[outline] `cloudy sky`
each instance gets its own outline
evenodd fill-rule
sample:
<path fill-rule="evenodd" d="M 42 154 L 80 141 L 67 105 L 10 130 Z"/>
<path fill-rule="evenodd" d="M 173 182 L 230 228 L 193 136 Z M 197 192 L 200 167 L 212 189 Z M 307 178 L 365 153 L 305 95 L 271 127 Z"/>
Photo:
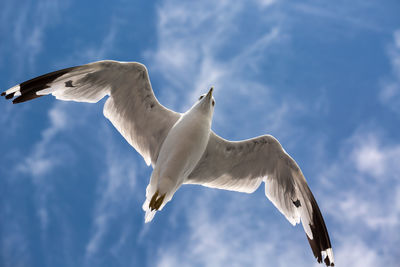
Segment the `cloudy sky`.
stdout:
<path fill-rule="evenodd" d="M 274 135 L 301 167 L 320 206 L 330 234 L 337 266 L 397 266 L 400 255 L 400 127 L 400 1 L 334 1 L 314 0 L 192 1 L 96 1 L 95 5 L 84 1 L 62 0 L 20 1 L 2 0 L 0 7 L 0 88 L 6 89 L 18 83 L 50 71 L 103 59 L 142 62 L 147 66 L 155 94 L 164 106 L 183 112 L 214 84 L 216 104 L 212 129 L 225 138 L 238 140 L 268 133 Z M 262 186 L 252 195 L 184 185 L 150 224 L 144 224 L 144 214 L 141 208 L 151 169 L 101 114 L 104 100 L 97 104 L 62 102 L 50 97 L 45 97 L 16 106 L 3 100 L 0 104 L 0 266 L 279 266 L 317 266 L 301 226 L 292 227 L 266 198 Z"/>

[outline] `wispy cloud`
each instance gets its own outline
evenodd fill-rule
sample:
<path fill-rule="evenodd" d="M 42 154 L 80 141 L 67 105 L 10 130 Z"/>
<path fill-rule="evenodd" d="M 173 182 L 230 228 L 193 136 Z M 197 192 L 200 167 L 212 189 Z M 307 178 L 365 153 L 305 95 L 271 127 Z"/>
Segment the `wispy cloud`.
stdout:
<path fill-rule="evenodd" d="M 358 238 L 350 235 L 346 239 L 345 243 L 339 247 L 336 251 L 336 257 L 338 260 L 336 265 L 341 266 L 347 266 L 362 267 L 371 266 L 369 267 L 378 266 L 388 266 L 386 261 L 383 259 L 378 251 L 367 243 L 362 241 Z"/>
<path fill-rule="evenodd" d="M 16 58 L 9 59 L 11 62 L 15 62 L 16 72 L 19 76 L 25 67 L 33 68 L 38 55 L 42 51 L 45 33 L 49 28 L 57 22 L 61 11 L 68 5 L 68 1 L 57 1 L 47 0 L 38 2 L 24 1 L 16 3 L 12 1 L 5 1 L 5 6 L 1 15 L 2 26 L 0 28 L 4 35 L 12 38 L 7 40 L 11 48 L 19 52 L 17 53 L 8 53 L 7 49 L 2 49 L 0 53 L 3 53 L 2 58 L 6 58 L 10 55 Z"/>
<path fill-rule="evenodd" d="M 396 249 L 400 244 L 400 238 L 395 234 L 400 225 L 400 188 L 398 163 L 400 159 L 400 144 L 389 141 L 382 132 L 377 132 L 375 127 L 359 127 L 352 136 L 342 143 L 338 159 L 333 159 L 320 178 L 322 186 L 320 190 L 324 192 L 322 200 L 322 209 L 338 224 L 335 230 L 337 257 L 338 265 L 371 266 L 389 265 L 394 264 L 396 257 Z M 337 192 L 333 196 L 329 192 Z"/>
<path fill-rule="evenodd" d="M 160 248 L 158 252 L 157 266 L 173 266 L 177 264 L 185 266 L 288 266 L 295 262 L 297 266 L 309 266 L 312 261 L 311 251 L 308 247 L 304 234 L 300 231 L 291 231 L 291 225 L 279 217 L 267 219 L 259 213 L 269 212 L 267 201 L 262 193 L 251 196 L 238 193 L 219 194 L 215 190 L 205 189 L 201 192 L 197 191 L 185 192 L 186 196 L 190 201 L 181 201 L 180 204 L 175 203 L 174 211 L 179 214 L 180 224 L 187 222 L 187 232 L 177 240 L 176 238 L 167 246 Z M 309 252 L 309 257 L 304 257 L 305 252 Z M 288 231 L 283 231 L 284 227 Z"/>
<path fill-rule="evenodd" d="M 26 0 L 16 2 L 7 0 L 2 2 L 2 8 L 0 12 L 0 34 L 6 37 L 5 41 L 0 44 L 0 68 L 6 69 L 11 74 L 7 77 L 3 77 L 3 82 L 1 91 L 5 90 L 4 86 L 10 86 L 22 81 L 18 80 L 24 77 L 24 72 L 32 72 L 36 65 L 37 58 L 44 46 L 46 31 L 59 21 L 60 13 L 67 6 L 69 1 L 47 0 L 38 2 Z M 1 105 L 0 110 L 3 115 L 0 119 L 0 123 L 14 130 L 6 133 L 7 134 L 16 133 L 14 132 L 19 126 L 19 122 L 23 119 L 21 113 L 15 111 L 11 105 Z M 20 107 L 20 109 L 27 109 L 27 107 Z M 39 169 L 45 166 L 38 166 Z"/>
<path fill-rule="evenodd" d="M 41 135 L 41 139 L 35 145 L 33 149 L 32 153 L 22 160 L 17 167 L 17 170 L 30 174 L 34 177 L 38 177 L 42 176 L 50 171 L 60 163 L 61 157 L 54 157 L 56 153 L 57 148 L 53 146 L 57 146 L 56 142 L 54 142 L 54 138 L 58 135 L 57 134 L 66 129 L 68 124 L 68 127 L 72 127 L 71 123 L 74 121 L 68 121 L 68 118 L 66 114 L 66 103 L 57 103 L 48 111 L 49 123 L 50 125 L 42 131 Z"/>
<path fill-rule="evenodd" d="M 49 126 L 42 131 L 41 138 L 33 147 L 32 153 L 17 166 L 18 170 L 32 177 L 35 191 L 34 201 L 38 220 L 39 218 L 42 241 L 48 240 L 48 227 L 59 220 L 64 220 L 65 214 L 60 214 L 53 209 L 53 204 L 48 202 L 58 190 L 54 188 L 55 182 L 52 176 L 59 177 L 58 169 L 67 166 L 73 166 L 76 157 L 79 161 L 87 161 L 80 152 L 80 159 L 69 146 L 74 143 L 80 138 L 79 128 L 85 128 L 91 137 L 93 144 L 84 144 L 79 149 L 93 151 L 88 153 L 99 161 L 98 169 L 95 173 L 99 174 L 94 202 L 91 219 L 92 228 L 83 253 L 83 259 L 74 259 L 90 266 L 97 262 L 99 253 L 103 253 L 105 247 L 118 258 L 118 254 L 125 245 L 132 232 L 132 225 L 128 222 L 118 231 L 114 227 L 122 214 L 130 214 L 135 217 L 139 215 L 131 212 L 136 205 L 139 211 L 144 195 L 144 190 L 141 195 L 136 192 L 136 176 L 142 172 L 136 169 L 136 159 L 133 154 L 125 154 L 132 149 L 125 142 L 126 150 L 121 151 L 113 138 L 117 136 L 118 140 L 122 138 L 103 117 L 100 122 L 94 119 L 95 114 L 101 114 L 102 109 L 101 105 L 87 105 L 78 103 L 60 102 L 55 103 L 48 112 Z M 119 238 L 112 242 L 104 243 L 111 233 L 119 232 Z M 68 234 L 71 226 L 66 223 L 63 227 L 63 233 Z M 63 244 L 65 251 L 71 250 L 70 243 Z M 38 170 L 37 166 L 43 166 Z"/>
<path fill-rule="evenodd" d="M 355 196 L 350 194 L 340 202 L 340 207 L 349 215 L 349 219 L 355 221 L 360 220 L 372 229 L 379 229 L 383 231 L 390 229 L 394 229 L 400 225 L 400 206 L 398 201 L 400 184 L 399 179 L 400 168 L 398 164 L 400 160 L 400 144 L 392 143 L 387 144 L 378 134 L 373 132 L 361 133 L 357 132 L 352 138 L 351 144 L 353 145 L 352 153 L 349 155 L 355 164 L 356 174 L 360 176 L 358 188 L 365 192 L 359 193 Z M 375 190 L 379 188 L 385 188 L 385 192 L 392 192 L 389 195 L 383 196 Z M 371 176 L 377 180 L 374 181 L 369 180 Z M 369 197 L 371 196 L 377 197 L 372 201 Z"/>
<path fill-rule="evenodd" d="M 156 72 L 167 81 L 163 85 L 159 98 L 162 103 L 174 109 L 185 111 L 211 86 L 215 86 L 216 109 L 214 119 L 214 129 L 232 129 L 227 125 L 235 122 L 230 120 L 234 118 L 242 123 L 251 123 L 241 131 L 218 133 L 226 134 L 235 139 L 252 137 L 255 128 L 259 131 L 255 134 L 278 133 L 285 136 L 290 125 L 290 116 L 303 110 L 303 105 L 294 98 L 274 99 L 273 88 L 255 76 L 263 76 L 261 64 L 283 43 L 289 41 L 287 32 L 282 32 L 279 19 L 275 21 L 265 20 L 266 15 L 276 17 L 276 10 L 271 8 L 273 1 L 262 2 L 258 1 L 247 3 L 258 6 L 265 6 L 251 18 L 253 24 L 263 25 L 255 30 L 260 33 L 245 40 L 237 40 L 239 33 L 246 30 L 239 22 L 246 18 L 243 2 L 237 1 L 221 1 L 217 3 L 210 1 L 197 2 L 195 7 L 173 1 L 165 1 L 158 8 L 159 21 L 157 30 L 158 36 L 158 45 L 154 51 L 147 51 L 146 55 L 150 60 L 150 77 Z M 268 105 L 268 111 L 256 121 L 244 119 L 251 114 L 256 114 Z M 251 103 L 250 108 L 239 112 L 230 110 L 233 105 L 240 105 L 244 103 Z M 228 121 L 224 114 L 235 114 Z M 176 97 L 171 97 L 170 91 L 174 88 Z M 227 49 L 236 51 L 228 54 L 223 53 Z M 247 133 L 245 129 L 253 129 L 252 133 Z"/>
<path fill-rule="evenodd" d="M 385 181 L 389 176 L 390 178 L 393 174 L 390 173 L 399 173 L 400 169 L 400 166 L 398 166 L 398 160 L 400 160 L 400 145 L 382 145 L 377 134 L 369 134 L 365 136 L 357 136 L 355 139 L 355 146 L 352 154 L 357 170 L 361 173 L 365 175 L 371 175 L 376 178 Z"/>
<path fill-rule="evenodd" d="M 386 79 L 382 84 L 382 89 L 380 93 L 380 98 L 383 104 L 387 106 L 398 114 L 400 114 L 400 29 L 393 32 L 393 42 L 389 45 L 387 49 L 389 57 L 392 67 L 392 72 L 391 77 Z"/>
<path fill-rule="evenodd" d="M 117 15 L 113 15 L 104 36 L 99 44 L 95 44 L 95 45 L 84 48 L 80 48 L 75 56 L 75 60 L 77 58 L 83 61 L 92 62 L 94 61 L 107 59 L 107 56 L 112 50 L 115 45 L 115 42 L 118 37 L 118 30 L 121 24 L 121 22 Z"/>
<path fill-rule="evenodd" d="M 51 183 L 47 183 L 48 175 L 55 172 L 57 168 L 62 166 L 72 158 L 74 154 L 64 143 L 59 141 L 60 134 L 66 131 L 73 129 L 75 119 L 71 119 L 74 113 L 70 111 L 66 103 L 60 102 L 56 102 L 48 112 L 49 126 L 42 131 L 40 140 L 34 145 L 32 151 L 24 158 L 22 158 L 15 168 L 17 172 L 25 174 L 32 177 L 32 181 L 35 186 L 35 199 L 37 207 L 36 212 L 40 222 L 42 233 L 44 233 L 49 223 L 48 206 L 47 199 L 52 190 Z"/>
<path fill-rule="evenodd" d="M 57 101 L 48 112 L 49 125 L 42 130 L 40 139 L 33 146 L 32 152 L 22 159 L 16 167 L 18 171 L 32 176 L 37 189 L 38 203 L 37 213 L 42 225 L 42 229 L 46 229 L 48 222 L 48 215 L 46 206 L 47 196 L 51 188 L 50 184 L 46 182 L 46 176 L 54 171 L 57 167 L 62 165 L 71 158 L 74 153 L 68 146 L 57 140 L 61 135 L 67 132 L 73 132 L 74 127 L 80 124 L 83 125 L 85 120 L 94 112 L 84 105 L 79 108 L 72 108 L 73 104 L 65 102 Z M 118 20 L 114 19 L 110 26 L 110 28 L 103 40 L 97 47 L 89 48 L 79 55 L 84 61 L 103 59 L 112 48 L 116 37 Z M 46 8 L 55 8 L 59 6 L 56 3 L 50 4 L 46 2 L 40 3 Z M 20 27 L 24 27 L 22 23 Z M 65 62 L 61 64 L 65 66 Z"/>
<path fill-rule="evenodd" d="M 376 2 L 370 1 L 357 1 L 357 9 L 349 7 L 345 2 L 339 3 L 321 3 L 317 1 L 311 1 L 307 2 L 300 2 L 290 6 L 289 8 L 295 10 L 296 12 L 305 14 L 309 16 L 320 17 L 325 21 L 328 20 L 333 20 L 339 23 L 347 26 L 347 31 L 342 34 L 346 34 L 355 30 L 362 29 L 377 32 L 385 32 L 388 30 L 380 26 L 376 21 L 377 15 L 384 11 Z M 376 11 L 372 17 L 370 11 L 371 9 Z"/>
<path fill-rule="evenodd" d="M 275 0 L 259 0 L 257 1 L 260 6 L 264 8 L 274 4 L 278 1 Z"/>
<path fill-rule="evenodd" d="M 12 219 L 13 216 L 3 216 L 3 215 L 11 215 L 9 210 L 8 214 L 3 210 L 2 210 L 2 218 L 8 218 L 7 223 L 2 222 L 0 230 L 1 235 L 0 244 L 0 252 L 1 254 L 0 259 L 3 266 L 14 266 L 19 267 L 28 266 L 31 261 L 33 255 L 30 253 L 30 249 L 28 243 L 26 239 L 26 230 L 21 225 L 21 223 Z"/>
<path fill-rule="evenodd" d="M 130 209 L 132 203 L 139 205 L 138 194 L 135 194 L 136 190 L 136 176 L 137 170 L 134 158 L 114 149 L 115 145 L 110 133 L 110 129 L 103 128 L 100 135 L 107 140 L 100 149 L 105 151 L 105 161 L 106 165 L 105 172 L 101 177 L 98 183 L 98 198 L 95 203 L 93 218 L 93 227 L 91 236 L 86 246 L 85 261 L 88 266 L 91 266 L 99 251 L 100 246 L 102 246 L 106 236 L 113 228 L 113 221 L 117 220 L 121 213 L 129 213 Z M 122 233 L 117 243 L 113 245 L 114 250 L 118 250 L 121 244 L 125 242 L 127 234 L 125 229 Z"/>

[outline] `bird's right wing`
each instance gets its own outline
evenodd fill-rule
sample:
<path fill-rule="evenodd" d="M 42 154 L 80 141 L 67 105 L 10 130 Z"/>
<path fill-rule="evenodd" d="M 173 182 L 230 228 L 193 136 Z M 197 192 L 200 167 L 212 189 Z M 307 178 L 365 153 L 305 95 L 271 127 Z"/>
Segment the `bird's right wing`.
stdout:
<path fill-rule="evenodd" d="M 46 74 L 19 84 L 0 94 L 7 99 L 13 99 L 13 103 L 21 103 L 50 93 L 58 99 L 92 103 L 97 102 L 105 96 L 109 95 L 104 107 L 104 114 L 124 137 L 143 157 L 148 165 L 155 164 L 162 144 L 169 131 L 181 115 L 162 106 L 155 97 L 151 87 L 146 67 L 139 63 L 131 62 L 100 61 L 80 66 L 64 69 Z"/>
<path fill-rule="evenodd" d="M 301 221 L 314 255 L 320 263 L 323 259 L 327 266 L 334 266 L 334 261 L 329 236 L 322 216 L 316 201 L 300 169 L 296 163 L 284 150 L 278 141 L 273 137 L 269 135 L 262 136 L 242 141 L 228 141 L 211 132 L 208 145 L 201 159 L 185 183 L 190 184 L 198 184 L 209 187 L 251 193 L 255 191 L 264 180 L 265 184 L 265 193 L 268 198 L 287 219 L 294 225 Z"/>

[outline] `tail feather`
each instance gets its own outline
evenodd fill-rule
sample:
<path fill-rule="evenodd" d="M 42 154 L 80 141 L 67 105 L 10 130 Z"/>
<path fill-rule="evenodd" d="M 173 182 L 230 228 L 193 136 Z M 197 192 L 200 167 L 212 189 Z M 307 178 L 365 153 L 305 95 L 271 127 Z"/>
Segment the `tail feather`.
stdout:
<path fill-rule="evenodd" d="M 150 201 L 147 197 L 144 203 L 143 202 L 142 208 L 145 212 L 145 223 L 151 222 L 154 217 L 157 211 L 158 210 L 151 210 L 150 205 L 149 207 Z"/>
<path fill-rule="evenodd" d="M 156 213 L 156 210 L 152 210 L 152 212 L 149 208 L 147 211 L 146 209 L 145 218 L 145 223 L 147 223 L 153 220 L 154 217 Z"/>

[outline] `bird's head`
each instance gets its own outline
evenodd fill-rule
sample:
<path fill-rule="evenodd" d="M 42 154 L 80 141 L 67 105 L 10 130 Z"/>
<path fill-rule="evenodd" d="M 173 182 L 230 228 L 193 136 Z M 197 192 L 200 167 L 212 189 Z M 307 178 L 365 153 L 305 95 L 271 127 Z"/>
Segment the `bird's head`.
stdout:
<path fill-rule="evenodd" d="M 215 104 L 215 100 L 212 94 L 214 87 L 211 87 L 208 93 L 200 96 L 197 103 L 195 103 L 195 107 L 196 107 L 207 113 L 210 116 L 214 115 L 213 114 Z"/>

